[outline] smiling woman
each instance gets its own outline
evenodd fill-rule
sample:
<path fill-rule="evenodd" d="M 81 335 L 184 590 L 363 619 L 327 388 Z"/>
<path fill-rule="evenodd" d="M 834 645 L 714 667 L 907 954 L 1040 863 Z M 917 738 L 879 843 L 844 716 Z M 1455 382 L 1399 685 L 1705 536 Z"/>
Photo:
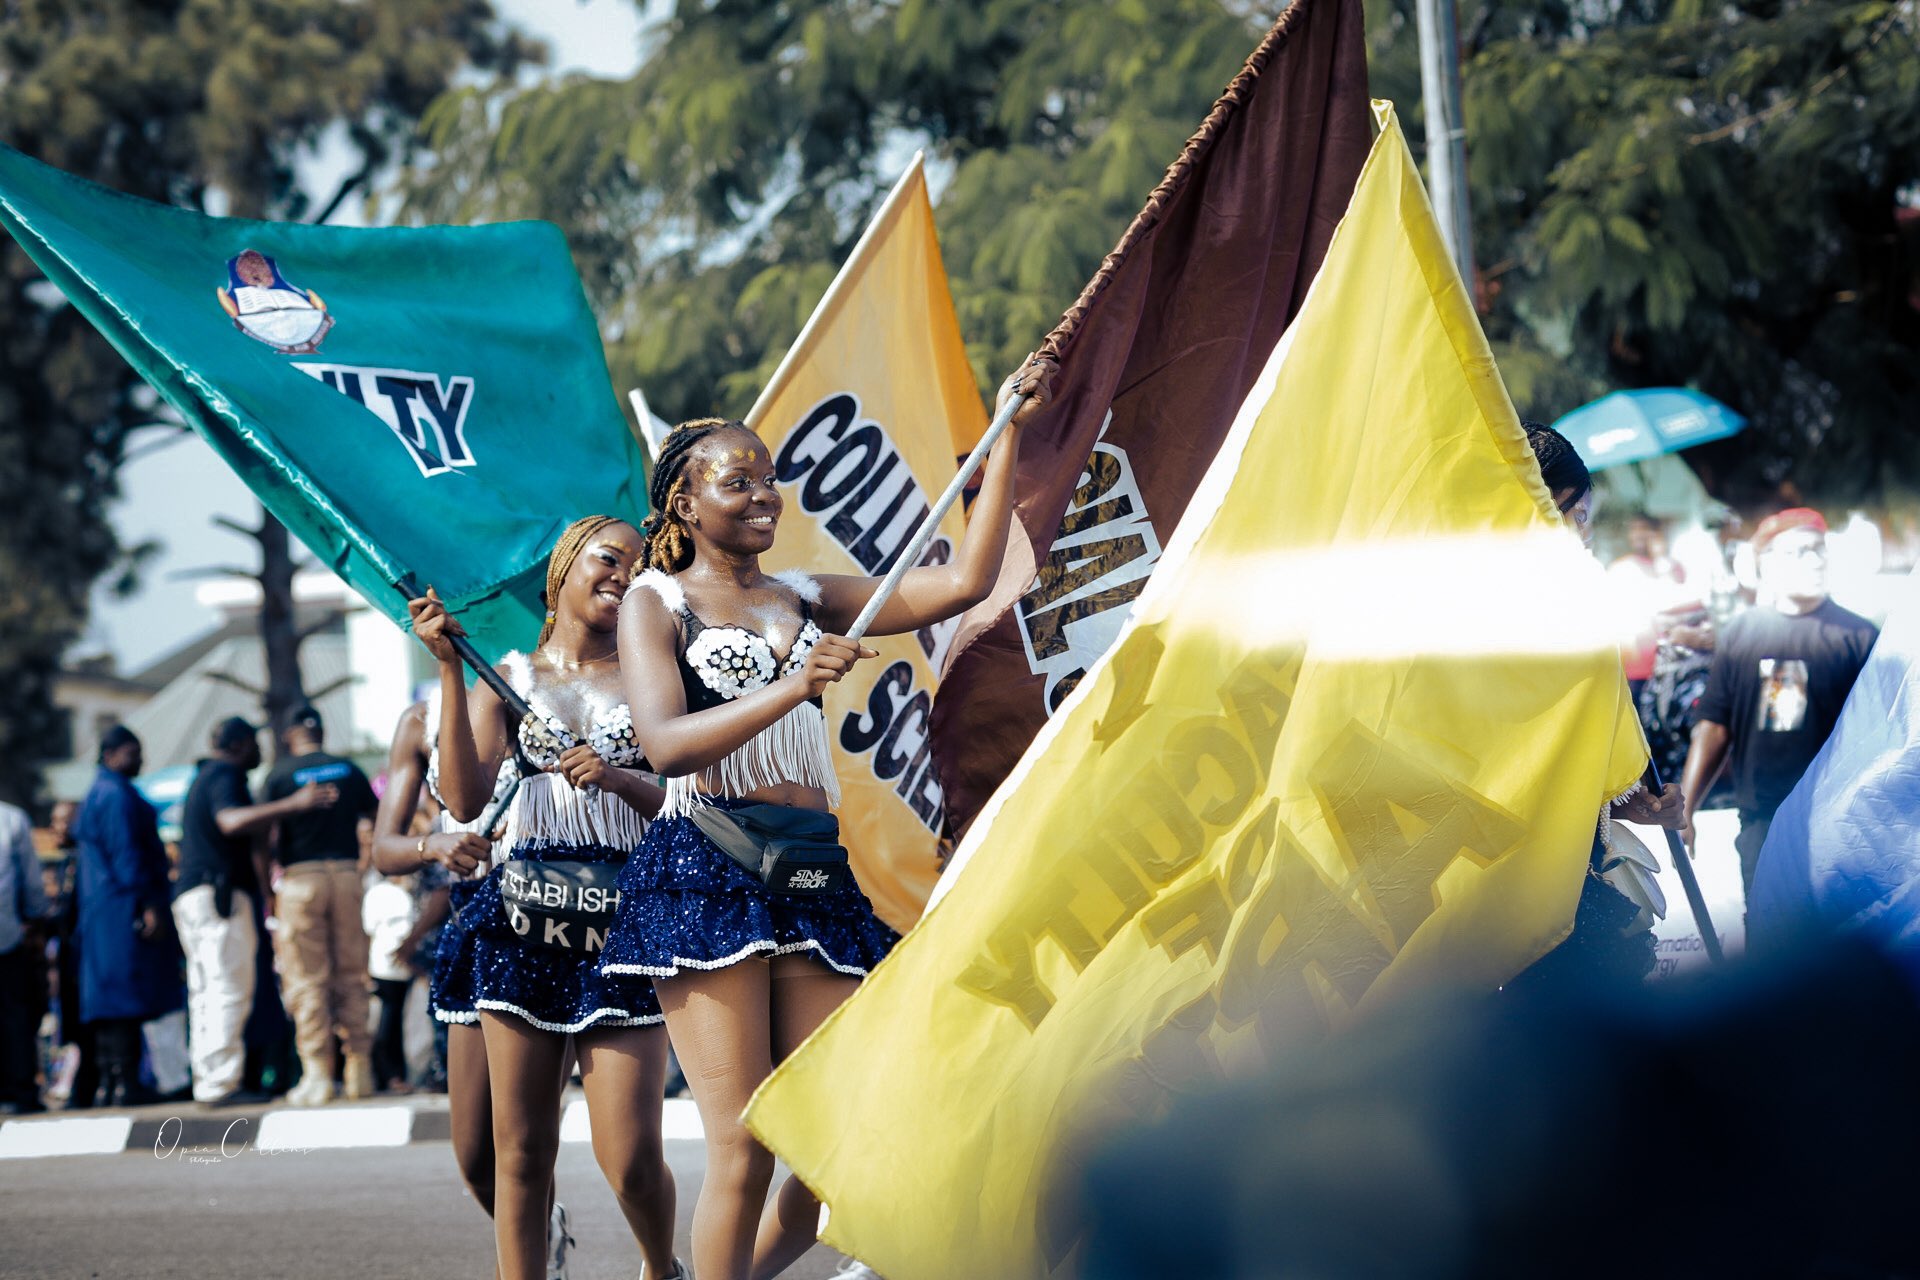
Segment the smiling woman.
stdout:
<path fill-rule="evenodd" d="M 639 743 L 667 779 L 664 805 L 622 872 L 615 924 L 599 960 L 602 974 L 652 978 L 702 1117 L 709 1163 L 694 1221 L 694 1261 L 703 1280 L 736 1280 L 776 1274 L 813 1244 L 821 1207 L 804 1185 L 789 1178 L 762 1219 L 774 1158 L 741 1124 L 746 1100 L 772 1070 L 846 998 L 897 939 L 878 919 L 852 873 L 831 807 L 839 799 L 820 696 L 872 651 L 842 636 L 880 589 L 878 577 L 762 573 L 759 558 L 772 549 L 784 506 L 770 448 L 740 422 L 703 418 L 677 426 L 664 442 L 650 492 L 647 561 L 619 613 L 621 667 Z M 909 569 L 874 618 L 871 635 L 912 632 L 958 614 L 987 595 L 1004 559 L 1020 428 L 1047 403 L 1050 362 L 1026 365 L 1001 388 L 1002 404 L 1017 392 L 1028 399 L 991 453 L 965 537 L 950 562 Z"/>
<path fill-rule="evenodd" d="M 482 817 L 502 763 L 517 754 L 537 772 L 523 780 L 505 819 L 506 860 L 493 867 L 463 914 L 463 941 L 493 1095 L 495 1229 L 502 1277 L 544 1277 L 549 1260 L 549 1207 L 570 1036 L 575 1046 L 594 1135 L 594 1149 L 640 1247 L 648 1277 L 678 1275 L 672 1252 L 674 1186 L 664 1161 L 660 1129 L 667 1051 L 659 1006 L 645 977 L 604 976 L 594 971 L 595 950 L 606 929 L 612 877 L 631 852 L 663 797 L 642 759 L 622 690 L 615 640 L 621 601 L 641 558 L 640 532 L 613 516 L 590 516 L 567 527 L 551 552 L 543 599 L 548 611 L 534 654 L 508 654 L 500 668 L 534 713 L 519 723 L 484 681 L 469 696 L 450 637 L 462 632 L 433 593 L 410 603 L 415 632 L 440 662 L 439 781 L 450 814 L 463 822 Z"/>

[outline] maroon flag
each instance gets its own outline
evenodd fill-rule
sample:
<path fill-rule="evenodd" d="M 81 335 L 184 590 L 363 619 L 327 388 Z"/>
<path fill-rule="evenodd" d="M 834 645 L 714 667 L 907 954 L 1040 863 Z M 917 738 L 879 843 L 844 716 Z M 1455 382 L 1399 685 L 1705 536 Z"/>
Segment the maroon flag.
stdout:
<path fill-rule="evenodd" d="M 1295 316 L 1348 202 L 1371 140 L 1360 0 L 1294 0 L 1214 106 L 1101 268 L 1040 349 L 1061 363 L 1053 407 L 1026 431 L 1017 478 L 1016 514 L 1005 563 L 991 598 L 964 617 L 932 712 L 931 735 L 951 832 L 962 832 L 1021 756 L 1046 718 L 1112 642 L 1279 335 Z"/>

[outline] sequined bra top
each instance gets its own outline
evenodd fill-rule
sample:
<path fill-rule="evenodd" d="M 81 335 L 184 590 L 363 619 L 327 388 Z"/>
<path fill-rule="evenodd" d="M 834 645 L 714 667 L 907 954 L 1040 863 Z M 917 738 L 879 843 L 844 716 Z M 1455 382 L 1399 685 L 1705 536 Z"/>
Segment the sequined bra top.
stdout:
<path fill-rule="evenodd" d="M 657 570 L 647 570 L 635 578 L 629 590 L 645 588 L 654 592 L 674 616 L 680 631 L 677 661 L 689 713 L 709 709 L 757 691 L 802 668 L 823 633 L 812 618 L 812 606 L 818 603 L 819 588 L 809 575 L 793 570 L 770 576 L 798 596 L 802 621 L 787 655 L 782 660 L 766 637 L 743 626 L 708 624 L 694 613 L 675 579 Z M 822 789 L 836 805 L 840 799 L 821 702 L 817 697 L 797 707 L 719 761 L 691 775 L 667 778 L 662 816 L 680 816 L 713 795 L 739 797 L 767 787 L 794 783 Z"/>
<path fill-rule="evenodd" d="M 538 772 L 524 778 L 508 812 L 505 834 L 495 850 L 496 862 L 513 850 L 533 847 L 602 848 L 629 851 L 638 844 L 646 820 L 621 797 L 605 790 L 575 788 L 563 775 L 552 772 L 563 752 L 583 740 L 537 695 L 531 661 L 518 651 L 507 653 L 501 662 L 509 683 L 534 712 L 516 728 L 520 753 Z M 635 737 L 628 705 L 589 688 L 585 692 L 590 711 L 583 741 L 611 766 L 638 769 L 646 763 Z"/>
<path fill-rule="evenodd" d="M 538 720 L 523 720 L 517 729 L 521 753 L 538 769 L 548 769 L 557 764 L 561 755 L 580 740 L 535 694 L 530 660 L 526 655 L 514 650 L 502 658 L 509 682 L 533 710 Z M 625 702 L 616 703 L 596 691 L 588 689 L 587 698 L 591 711 L 585 742 L 611 766 L 630 768 L 639 767 L 645 760 L 633 732 L 630 709 Z"/>

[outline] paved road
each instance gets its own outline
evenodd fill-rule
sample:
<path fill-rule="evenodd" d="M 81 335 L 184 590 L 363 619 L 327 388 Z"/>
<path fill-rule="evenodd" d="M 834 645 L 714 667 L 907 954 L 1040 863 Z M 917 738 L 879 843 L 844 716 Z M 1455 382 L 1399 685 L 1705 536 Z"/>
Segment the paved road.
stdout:
<path fill-rule="evenodd" d="M 113 1280 L 242 1277 L 252 1280 L 405 1280 L 492 1276 L 491 1224 L 463 1192 L 446 1142 L 418 1142 L 407 1146 L 275 1154 L 250 1150 L 225 1159 L 217 1151 L 177 1152 L 162 1160 L 151 1151 L 0 1161 L 0 1203 L 5 1204 L 5 1227 L 0 1232 L 0 1277 L 33 1277 L 37 1280 Z M 572 1280 L 634 1280 L 640 1269 L 638 1252 L 586 1144 L 569 1142 L 561 1147 L 558 1169 L 559 1196 L 570 1207 L 577 1244 Z M 699 1142 L 668 1141 L 668 1158 L 680 1186 L 679 1238 L 683 1252 L 705 1156 Z M 820 1245 L 787 1273 L 796 1280 L 821 1280 L 832 1275 L 840 1256 Z"/>

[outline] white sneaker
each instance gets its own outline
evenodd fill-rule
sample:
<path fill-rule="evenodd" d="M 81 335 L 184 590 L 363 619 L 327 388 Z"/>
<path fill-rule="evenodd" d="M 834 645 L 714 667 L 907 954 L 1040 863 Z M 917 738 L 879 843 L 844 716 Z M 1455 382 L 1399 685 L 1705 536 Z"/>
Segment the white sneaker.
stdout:
<path fill-rule="evenodd" d="M 556 1201 L 551 1209 L 548 1237 L 547 1280 L 569 1280 L 568 1263 L 569 1252 L 575 1242 L 570 1233 L 570 1219 L 564 1205 Z"/>
<path fill-rule="evenodd" d="M 878 1273 L 865 1264 L 854 1259 L 844 1259 L 834 1274 L 836 1278 L 843 1277 L 847 1280 L 883 1280 Z"/>
<path fill-rule="evenodd" d="M 670 1275 L 662 1277 L 659 1280 L 694 1280 L 694 1274 L 690 1264 L 675 1257 L 675 1271 Z M 644 1262 L 639 1280 L 647 1280 Z"/>

